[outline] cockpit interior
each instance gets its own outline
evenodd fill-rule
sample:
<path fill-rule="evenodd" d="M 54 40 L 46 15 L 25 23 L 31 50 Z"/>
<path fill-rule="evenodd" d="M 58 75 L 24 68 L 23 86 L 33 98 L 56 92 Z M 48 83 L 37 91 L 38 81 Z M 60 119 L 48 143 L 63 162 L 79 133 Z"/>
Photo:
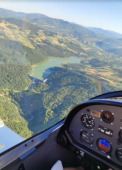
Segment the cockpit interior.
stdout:
<path fill-rule="evenodd" d="M 96 97 L 88 101 L 82 103 L 76 106 L 71 110 L 66 118 L 54 126 L 30 139 L 19 144 L 13 148 L 0 155 L 0 169 L 17 170 L 51 170 L 52 167 L 59 159 L 62 163 L 63 167 L 77 167 L 82 166 L 84 170 L 122 170 L 122 99 L 121 101 L 122 92 L 113 92 L 111 93 L 107 93 Z"/>

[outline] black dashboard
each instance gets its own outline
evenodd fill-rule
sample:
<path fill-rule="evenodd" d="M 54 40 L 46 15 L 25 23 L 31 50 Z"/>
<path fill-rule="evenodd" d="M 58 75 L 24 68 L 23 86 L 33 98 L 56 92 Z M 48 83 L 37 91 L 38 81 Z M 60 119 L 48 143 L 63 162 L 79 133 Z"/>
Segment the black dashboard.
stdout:
<path fill-rule="evenodd" d="M 96 100 L 91 100 L 78 105 L 71 110 L 66 119 L 64 124 L 60 130 L 59 134 L 58 135 L 58 143 L 73 153 L 77 155 L 77 156 L 81 162 L 81 165 L 86 159 L 86 161 L 88 165 L 90 161 L 91 162 L 88 169 L 97 169 L 112 170 L 116 169 L 118 170 L 122 169 L 122 102 L 121 100 L 100 99 Z"/>

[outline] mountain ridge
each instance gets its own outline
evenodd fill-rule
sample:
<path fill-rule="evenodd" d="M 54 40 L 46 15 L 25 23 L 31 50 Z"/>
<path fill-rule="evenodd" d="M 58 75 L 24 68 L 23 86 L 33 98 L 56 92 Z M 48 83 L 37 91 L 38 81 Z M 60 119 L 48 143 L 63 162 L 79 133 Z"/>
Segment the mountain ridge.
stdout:
<path fill-rule="evenodd" d="M 116 39 L 122 38 L 122 34 L 119 33 L 114 31 L 106 30 L 101 28 L 93 27 L 85 27 L 88 29 L 94 32 L 108 37 L 113 38 L 118 38 Z"/>
<path fill-rule="evenodd" d="M 42 24 L 41 23 L 45 23 L 44 24 L 48 23 L 51 26 L 56 24 L 53 22 L 57 22 L 58 20 L 58 24 L 62 25 L 61 24 L 61 23 L 65 24 L 67 24 L 65 23 L 70 24 L 81 27 L 82 29 L 85 28 L 93 32 L 93 33 L 97 33 L 97 34 L 105 36 L 111 38 L 118 38 L 116 39 L 122 38 L 122 34 L 119 33 L 114 31 L 106 30 L 102 28 L 92 27 L 85 27 L 82 25 L 78 24 L 74 22 L 64 21 L 66 20 L 60 19 L 52 18 L 46 15 L 39 13 L 30 13 L 18 12 L 14 12 L 16 11 L 6 9 L 0 8 L 0 16 L 3 17 L 8 18 L 12 18 L 21 19 L 26 21 L 31 22 L 38 24 L 38 26 Z M 45 20 L 46 18 L 47 22 L 46 21 L 44 22 L 44 18 Z M 49 29 L 47 25 L 46 29 Z M 47 21 L 49 20 L 53 20 L 51 21 Z"/>
<path fill-rule="evenodd" d="M 122 38 L 122 34 L 118 32 L 110 30 L 102 29 L 104 28 L 94 27 L 89 27 L 81 25 L 82 27 L 84 27 L 98 34 L 109 37 L 110 38 L 114 38 L 121 39 Z M 79 25 L 81 24 L 78 24 L 74 22 L 70 22 L 70 23 L 75 25 Z"/>
<path fill-rule="evenodd" d="M 3 17 L 8 18 L 12 18 L 13 17 L 14 19 L 16 15 L 17 19 L 19 17 L 30 17 L 30 19 L 33 15 L 33 17 L 42 18 L 51 18 L 43 14 L 37 13 L 31 13 L 17 12 L 15 11 L 2 8 L 0 8 L 0 16 Z"/>

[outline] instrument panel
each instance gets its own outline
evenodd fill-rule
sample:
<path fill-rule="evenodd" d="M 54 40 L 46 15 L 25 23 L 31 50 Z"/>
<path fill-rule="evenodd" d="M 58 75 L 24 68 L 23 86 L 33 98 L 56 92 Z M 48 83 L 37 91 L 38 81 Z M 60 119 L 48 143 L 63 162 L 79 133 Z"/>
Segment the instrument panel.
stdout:
<path fill-rule="evenodd" d="M 118 106 L 99 104 L 89 105 L 88 106 L 83 108 L 76 113 L 75 114 L 70 123 L 68 129 L 69 132 L 72 132 L 71 135 L 79 145 L 85 146 L 85 148 L 87 148 L 100 155 L 108 159 L 108 161 L 110 160 L 121 166 L 122 166 L 122 107 Z"/>

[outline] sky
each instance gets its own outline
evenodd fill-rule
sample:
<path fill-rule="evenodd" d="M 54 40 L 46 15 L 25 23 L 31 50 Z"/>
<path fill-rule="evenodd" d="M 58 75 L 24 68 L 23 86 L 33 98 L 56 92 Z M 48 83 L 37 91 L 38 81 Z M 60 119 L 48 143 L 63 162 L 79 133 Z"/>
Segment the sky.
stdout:
<path fill-rule="evenodd" d="M 122 1 L 116 0 L 100 0 L 102 1 L 96 0 L 79 0 L 81 1 L 75 0 L 52 0 L 49 1 L 45 0 L 23 0 L 19 1 L 19 0 L 14 1 L 10 0 L 0 0 L 0 7 L 3 8 L 8 9 L 19 12 L 32 13 L 39 13 L 44 14 L 50 17 L 62 19 L 66 21 L 73 22 L 74 22 L 81 25 L 91 27 L 95 27 L 102 28 L 108 30 L 115 31 L 122 34 Z"/>

